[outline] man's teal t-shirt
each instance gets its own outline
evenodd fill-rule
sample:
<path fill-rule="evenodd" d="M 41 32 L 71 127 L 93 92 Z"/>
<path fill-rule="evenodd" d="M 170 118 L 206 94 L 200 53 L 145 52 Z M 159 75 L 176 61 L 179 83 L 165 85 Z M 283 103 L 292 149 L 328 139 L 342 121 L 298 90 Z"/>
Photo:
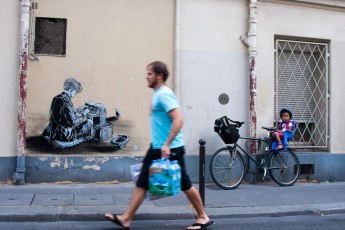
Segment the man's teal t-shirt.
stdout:
<path fill-rule="evenodd" d="M 151 120 L 151 134 L 152 148 L 156 149 L 160 149 L 164 144 L 168 137 L 171 129 L 172 124 L 172 120 L 169 115 L 168 112 L 179 107 L 176 97 L 171 89 L 166 86 L 162 86 L 154 92 L 152 101 Z M 178 134 L 175 137 L 170 146 L 170 148 L 175 148 L 179 147 L 184 146 L 182 131 L 180 130 Z"/>

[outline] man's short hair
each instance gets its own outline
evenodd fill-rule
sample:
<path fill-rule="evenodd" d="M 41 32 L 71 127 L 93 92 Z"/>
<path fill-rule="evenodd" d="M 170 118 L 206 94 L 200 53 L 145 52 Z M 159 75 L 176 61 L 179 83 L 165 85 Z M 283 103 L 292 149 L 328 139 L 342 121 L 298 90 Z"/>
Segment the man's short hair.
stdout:
<path fill-rule="evenodd" d="M 153 72 L 155 72 L 155 74 L 162 74 L 164 83 L 167 79 L 169 75 L 169 72 L 167 67 L 166 64 L 160 61 L 156 61 L 151 63 L 148 66 L 152 68 Z"/>
<path fill-rule="evenodd" d="M 67 78 L 64 83 L 64 90 L 66 91 L 75 90 L 76 92 L 80 92 L 82 91 L 82 87 L 80 83 L 76 80 L 73 78 Z"/>

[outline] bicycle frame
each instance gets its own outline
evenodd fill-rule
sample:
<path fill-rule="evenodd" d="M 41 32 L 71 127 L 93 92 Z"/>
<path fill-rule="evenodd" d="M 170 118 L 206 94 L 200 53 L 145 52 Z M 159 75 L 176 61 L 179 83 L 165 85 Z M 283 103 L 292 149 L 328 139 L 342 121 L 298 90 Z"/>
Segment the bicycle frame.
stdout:
<path fill-rule="evenodd" d="M 264 170 L 264 173 L 263 178 L 265 178 L 267 174 L 267 170 L 275 169 L 279 169 L 279 167 L 268 167 L 267 161 L 266 160 L 268 157 L 268 153 L 272 152 L 271 151 L 271 141 L 267 138 L 260 138 L 244 137 L 240 137 L 240 139 L 253 141 L 258 143 L 258 147 L 257 150 L 260 150 L 261 148 L 261 142 L 264 142 L 265 144 L 264 155 L 260 162 L 259 162 L 250 154 L 239 145 L 236 143 L 235 142 L 234 146 L 236 149 L 239 148 L 241 152 L 242 152 L 252 161 L 260 168 Z"/>

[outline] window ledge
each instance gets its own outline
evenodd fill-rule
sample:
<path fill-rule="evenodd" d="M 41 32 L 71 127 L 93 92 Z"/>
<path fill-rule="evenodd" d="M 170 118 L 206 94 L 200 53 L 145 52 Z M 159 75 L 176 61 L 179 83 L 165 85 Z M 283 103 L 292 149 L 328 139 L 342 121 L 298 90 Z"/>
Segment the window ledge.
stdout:
<path fill-rule="evenodd" d="M 294 5 L 306 7 L 322 9 L 345 12 L 345 0 L 258 0 L 258 2 L 269 2 L 281 4 L 290 5 Z"/>

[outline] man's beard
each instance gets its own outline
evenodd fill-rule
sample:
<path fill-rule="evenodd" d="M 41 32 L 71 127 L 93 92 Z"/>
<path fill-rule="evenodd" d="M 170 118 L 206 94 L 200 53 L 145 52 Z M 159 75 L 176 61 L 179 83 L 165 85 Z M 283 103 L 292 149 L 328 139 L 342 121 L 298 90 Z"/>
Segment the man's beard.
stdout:
<path fill-rule="evenodd" d="M 155 81 L 149 83 L 149 87 L 151 88 L 155 88 L 157 84 L 157 83 L 156 79 Z"/>

